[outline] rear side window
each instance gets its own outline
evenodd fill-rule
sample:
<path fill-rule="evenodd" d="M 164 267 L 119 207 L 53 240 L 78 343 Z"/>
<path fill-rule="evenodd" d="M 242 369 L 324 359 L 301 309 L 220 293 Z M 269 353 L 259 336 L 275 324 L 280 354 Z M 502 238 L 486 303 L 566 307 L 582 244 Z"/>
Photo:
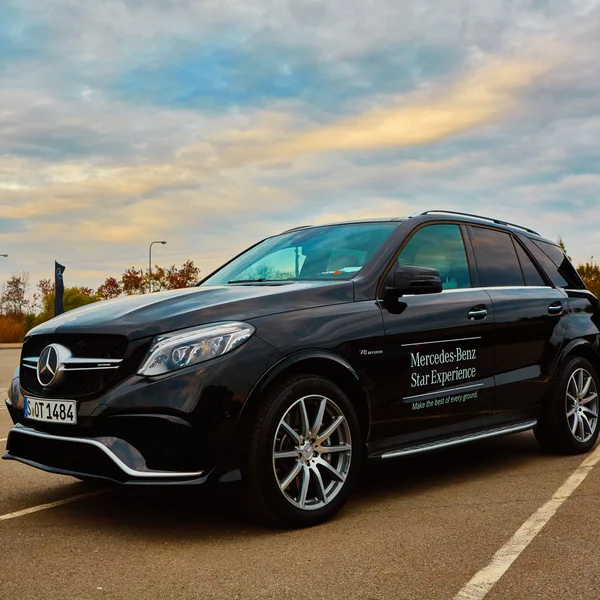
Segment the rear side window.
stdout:
<path fill-rule="evenodd" d="M 538 240 L 530 240 L 533 242 L 531 250 L 535 257 L 540 263 L 552 281 L 555 286 L 565 288 L 584 289 L 585 287 L 575 268 L 565 255 L 559 246 Z"/>
<path fill-rule="evenodd" d="M 429 225 L 420 229 L 412 236 L 402 250 L 398 258 L 398 265 L 422 266 L 437 269 L 440 273 L 443 289 L 469 288 L 471 285 L 469 268 L 463 240 L 459 225 L 450 224 Z"/>
<path fill-rule="evenodd" d="M 488 287 L 515 286 L 524 286 L 523 274 L 512 238 L 509 234 L 499 231 L 478 227 L 471 227 L 476 260 L 482 285 Z"/>
<path fill-rule="evenodd" d="M 520 244 L 515 242 L 515 245 L 525 280 L 525 284 L 528 286 L 546 286 L 546 283 L 536 267 Z"/>
<path fill-rule="evenodd" d="M 561 265 L 565 257 L 560 247 L 549 243 L 538 240 L 532 240 L 552 261 L 558 268 Z"/>

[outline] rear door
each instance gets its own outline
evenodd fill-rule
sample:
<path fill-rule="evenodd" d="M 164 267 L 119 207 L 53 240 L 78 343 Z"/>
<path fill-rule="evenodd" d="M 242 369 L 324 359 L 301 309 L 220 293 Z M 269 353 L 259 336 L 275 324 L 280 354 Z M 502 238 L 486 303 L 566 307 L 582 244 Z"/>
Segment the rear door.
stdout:
<path fill-rule="evenodd" d="M 566 320 L 567 304 L 566 295 L 562 290 L 556 289 L 538 268 L 527 251 L 512 233 L 482 226 L 469 226 L 480 282 L 490 296 L 495 318 L 493 338 L 494 354 L 494 372 L 496 387 L 495 411 L 526 410 L 540 402 L 550 370 L 566 332 Z"/>
<path fill-rule="evenodd" d="M 491 339 L 494 319 L 489 296 L 472 285 L 472 271 L 464 242 L 465 230 L 459 224 L 443 223 L 423 226 L 414 233 L 400 250 L 396 265 L 418 265 L 437 269 L 442 277 L 443 293 L 403 296 L 394 308 L 387 307 L 381 302 L 386 336 L 382 353 L 378 358 L 377 390 L 381 401 L 372 403 L 378 410 L 373 416 L 373 438 L 390 438 L 409 435 L 411 439 L 430 437 L 434 428 L 454 428 L 459 424 L 491 413 L 493 406 L 492 352 Z"/>

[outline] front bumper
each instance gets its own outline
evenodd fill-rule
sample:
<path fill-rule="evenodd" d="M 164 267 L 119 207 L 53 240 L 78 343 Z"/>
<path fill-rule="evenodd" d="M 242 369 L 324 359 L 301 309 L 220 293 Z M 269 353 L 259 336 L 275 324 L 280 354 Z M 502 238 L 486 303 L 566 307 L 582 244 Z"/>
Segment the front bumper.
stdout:
<path fill-rule="evenodd" d="M 211 473 L 205 471 L 168 471 L 149 469 L 142 455 L 130 444 L 116 437 L 106 436 L 91 438 L 82 438 L 59 435 L 38 431 L 17 423 L 10 431 L 7 441 L 7 451 L 3 458 L 7 460 L 15 460 L 51 472 L 79 477 L 106 480 L 121 484 L 150 484 L 154 485 L 195 484 L 205 483 Z"/>
<path fill-rule="evenodd" d="M 217 479 L 239 469 L 241 447 L 238 429 L 238 417 L 248 395 L 258 379 L 278 358 L 278 352 L 255 336 L 234 353 L 160 377 L 144 378 L 134 374 L 126 377 L 96 398 L 78 400 L 78 421 L 76 425 L 66 425 L 25 419 L 23 412 L 23 390 L 10 394 L 6 404 L 15 425 L 9 434 L 5 459 L 18 461 L 51 472 L 86 478 L 106 479 L 123 484 L 149 484 L 154 485 L 203 483 L 210 476 Z"/>

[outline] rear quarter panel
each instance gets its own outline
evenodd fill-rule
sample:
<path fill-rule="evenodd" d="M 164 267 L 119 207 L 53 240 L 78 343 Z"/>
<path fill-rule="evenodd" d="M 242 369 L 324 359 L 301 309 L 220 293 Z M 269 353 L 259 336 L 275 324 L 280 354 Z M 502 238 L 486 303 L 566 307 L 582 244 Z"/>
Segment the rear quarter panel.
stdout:
<path fill-rule="evenodd" d="M 568 325 L 561 353 L 555 366 L 555 370 L 563 359 L 579 348 L 585 347 L 600 374 L 600 305 L 598 299 L 590 292 L 586 290 L 567 290 L 569 311 Z"/>

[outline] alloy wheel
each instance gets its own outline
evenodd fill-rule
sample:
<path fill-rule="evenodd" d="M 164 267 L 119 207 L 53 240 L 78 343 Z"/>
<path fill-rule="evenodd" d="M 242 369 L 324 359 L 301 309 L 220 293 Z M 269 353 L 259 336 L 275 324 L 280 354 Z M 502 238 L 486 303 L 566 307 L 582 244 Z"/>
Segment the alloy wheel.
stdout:
<path fill-rule="evenodd" d="M 585 368 L 579 368 L 574 371 L 569 380 L 566 393 L 566 412 L 568 425 L 574 438 L 580 442 L 586 442 L 594 435 L 598 423 L 599 405 L 598 391 L 593 377 Z"/>
<path fill-rule="evenodd" d="M 309 395 L 299 399 L 287 410 L 277 426 L 273 447 L 273 466 L 276 480 L 283 495 L 294 506 L 303 510 L 317 510 L 329 504 L 339 493 L 343 487 L 349 472 L 352 458 L 352 443 L 350 429 L 346 418 L 336 403 L 323 395 Z"/>

